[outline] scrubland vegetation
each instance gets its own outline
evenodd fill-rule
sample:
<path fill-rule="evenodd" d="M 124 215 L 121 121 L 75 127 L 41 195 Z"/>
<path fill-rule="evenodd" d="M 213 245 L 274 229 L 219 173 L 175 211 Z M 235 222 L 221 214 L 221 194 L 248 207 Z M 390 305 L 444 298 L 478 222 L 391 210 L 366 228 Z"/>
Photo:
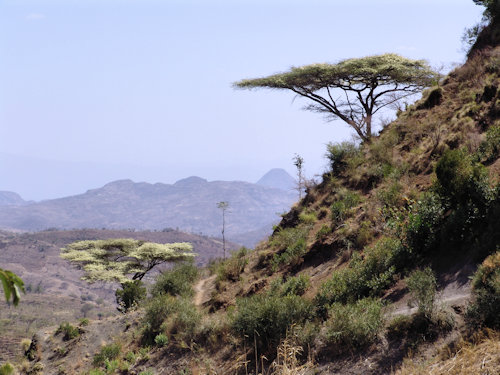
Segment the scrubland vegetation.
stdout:
<path fill-rule="evenodd" d="M 358 373 L 396 373 L 403 374 L 443 373 L 456 366 L 455 374 L 481 373 L 480 361 L 492 374 L 500 368 L 498 356 L 500 317 L 500 86 L 500 48 L 492 45 L 470 54 L 469 61 L 423 93 L 420 100 L 403 111 L 375 137 L 359 145 L 354 143 L 328 144 L 326 154 L 331 166 L 317 185 L 308 187 L 306 196 L 286 214 L 269 239 L 252 250 L 243 248 L 199 271 L 191 262 L 181 262 L 159 275 L 152 285 L 123 281 L 117 297 L 126 327 L 126 339 L 101 346 L 83 372 L 89 374 L 146 374 L 167 373 L 190 374 L 297 374 L 342 372 L 351 367 Z M 85 340 L 89 327 L 63 322 L 55 332 L 67 343 L 60 355 L 69 358 L 78 340 Z M 472 278 L 469 303 L 446 304 L 439 293 L 454 283 L 466 289 L 468 276 Z M 441 344 L 440 358 L 429 358 L 433 343 Z M 34 360 L 25 373 L 36 373 L 35 366 L 42 366 L 42 361 Z M 424 352 L 423 347 L 428 350 L 424 361 L 406 359 Z M 202 303 L 196 296 L 209 293 L 211 297 Z M 358 355 L 366 358 L 366 362 L 357 361 Z M 142 272 L 131 267 L 127 273 Z M 62 368 L 59 373 L 72 373 Z"/>

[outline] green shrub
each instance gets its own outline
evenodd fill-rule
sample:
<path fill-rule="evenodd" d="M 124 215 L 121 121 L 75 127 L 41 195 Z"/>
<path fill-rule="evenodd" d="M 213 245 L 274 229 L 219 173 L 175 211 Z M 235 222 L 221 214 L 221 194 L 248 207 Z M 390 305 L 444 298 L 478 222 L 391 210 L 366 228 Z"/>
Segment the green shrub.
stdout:
<path fill-rule="evenodd" d="M 145 314 L 143 319 L 144 333 L 143 337 L 146 342 L 151 342 L 157 334 L 161 333 L 161 326 L 168 317 L 176 311 L 176 298 L 169 295 L 161 294 L 150 300 L 146 308 Z"/>
<path fill-rule="evenodd" d="M 349 302 L 353 302 L 361 298 L 369 296 L 378 296 L 392 284 L 397 268 L 399 255 L 401 251 L 401 244 L 399 240 L 392 238 L 383 238 L 374 245 L 364 249 L 364 258 L 355 252 L 348 266 L 333 272 L 331 278 L 321 285 L 318 293 L 315 298 L 315 302 L 318 314 L 323 317 L 326 317 L 326 309 L 331 303 L 338 302 L 344 303 Z"/>
<path fill-rule="evenodd" d="M 305 238 L 298 239 L 292 246 L 287 247 L 285 251 L 279 254 L 275 254 L 272 260 L 272 268 L 275 272 L 281 265 L 285 265 L 294 266 L 300 263 L 303 256 L 307 251 L 306 241 Z"/>
<path fill-rule="evenodd" d="M 200 315 L 192 302 L 184 298 L 177 298 L 167 295 L 159 295 L 151 300 L 146 309 L 145 315 L 143 319 L 143 338 L 145 342 L 152 343 L 156 336 L 161 333 L 168 333 L 176 336 L 179 340 L 190 341 L 194 336 L 201 319 Z"/>
<path fill-rule="evenodd" d="M 67 322 L 62 322 L 58 328 L 55 333 L 56 335 L 60 333 L 64 334 L 63 335 L 63 340 L 67 341 L 75 338 L 79 336 L 80 334 L 80 330 Z"/>
<path fill-rule="evenodd" d="M 326 236 L 332 232 L 332 228 L 328 225 L 327 224 L 323 224 L 316 234 L 316 239 L 318 240 Z"/>
<path fill-rule="evenodd" d="M 355 349 L 365 347 L 374 342 L 383 326 L 382 303 L 374 299 L 369 298 L 360 300 L 353 304 L 346 304 L 336 303 L 332 304 L 328 311 L 329 317 L 325 324 L 326 328 L 326 338 L 328 343 L 335 346 L 338 351 L 345 349 Z"/>
<path fill-rule="evenodd" d="M 241 273 L 243 272 L 245 267 L 248 262 L 246 256 L 249 251 L 247 248 L 243 247 L 237 251 L 232 253 L 230 258 L 222 261 L 218 264 L 216 268 L 217 280 L 218 282 L 227 280 L 232 281 L 238 281 Z"/>
<path fill-rule="evenodd" d="M 500 250 L 485 259 L 474 275 L 472 282 L 473 294 L 474 300 L 469 306 L 467 310 L 466 316 L 468 324 L 475 327 L 484 326 L 496 329 L 500 328 Z"/>
<path fill-rule="evenodd" d="M 339 144 L 337 143 L 327 143 L 327 152 L 325 156 L 329 160 L 330 164 L 331 171 L 334 176 L 340 175 L 347 167 L 350 159 L 352 159 L 360 154 L 360 150 L 354 143 L 348 142 L 343 142 Z"/>
<path fill-rule="evenodd" d="M 8 362 L 0 366 L 0 375 L 13 375 L 15 370 L 15 368 Z"/>
<path fill-rule="evenodd" d="M 410 274 L 406 280 L 408 288 L 410 292 L 411 298 L 409 302 L 410 307 L 411 305 L 416 304 L 419 313 L 430 319 L 433 315 L 437 283 L 433 272 L 430 268 L 426 268 L 423 270 L 416 270 Z"/>
<path fill-rule="evenodd" d="M 413 259 L 407 259 L 407 261 L 415 261 L 415 257 L 421 256 L 427 254 L 438 245 L 439 236 L 439 232 L 444 216 L 444 208 L 439 197 L 435 194 L 429 193 L 424 195 L 422 199 L 418 201 L 416 205 L 412 206 L 404 219 L 403 230 L 400 237 L 408 248 L 408 253 L 413 253 Z"/>
<path fill-rule="evenodd" d="M 307 235 L 311 228 L 310 226 L 306 225 L 300 225 L 300 226 L 289 228 L 281 228 L 270 238 L 269 243 L 270 246 L 278 250 L 284 250 L 289 247 L 293 245 L 297 242 L 302 239 L 306 239 Z"/>
<path fill-rule="evenodd" d="M 175 265 L 171 270 L 167 270 L 157 277 L 156 281 L 152 288 L 151 292 L 153 296 L 158 296 L 161 294 L 167 294 L 173 296 L 192 296 L 194 293 L 192 285 L 198 276 L 198 269 L 193 262 L 183 262 Z"/>
<path fill-rule="evenodd" d="M 79 325 L 81 327 L 83 327 L 88 326 L 89 322 L 89 319 L 87 318 L 82 318 L 81 320 L 80 318 Z"/>
<path fill-rule="evenodd" d="M 118 311 L 125 313 L 133 309 L 137 308 L 142 301 L 146 298 L 147 292 L 141 279 L 127 282 L 121 284 L 121 289 L 116 290 L 115 295 L 118 306 Z"/>
<path fill-rule="evenodd" d="M 387 188 L 379 190 L 377 193 L 377 198 L 386 206 L 392 207 L 398 205 L 401 198 L 402 185 L 397 181 L 392 182 Z"/>
<path fill-rule="evenodd" d="M 281 287 L 281 295 L 284 296 L 296 295 L 299 296 L 303 295 L 309 286 L 310 284 L 309 275 L 300 275 L 293 277 L 289 278 Z"/>
<path fill-rule="evenodd" d="M 154 340 L 156 345 L 159 347 L 163 347 L 167 345 L 169 341 L 167 336 L 164 334 L 161 333 L 157 335 Z"/>
<path fill-rule="evenodd" d="M 486 132 L 486 138 L 481 144 L 479 148 L 478 152 L 480 159 L 485 159 L 487 162 L 492 161 L 497 157 L 500 156 L 500 124 L 495 126 L 491 126 Z"/>
<path fill-rule="evenodd" d="M 113 344 L 105 345 L 101 347 L 99 353 L 95 354 L 93 360 L 93 365 L 96 366 L 101 366 L 106 364 L 106 362 L 112 361 L 116 359 L 119 355 L 121 351 L 121 345 L 116 343 Z"/>
<path fill-rule="evenodd" d="M 485 167 L 478 163 L 474 163 L 473 158 L 465 150 L 459 149 L 454 150 L 447 150 L 443 155 L 436 165 L 435 171 L 437 178 L 436 188 L 440 195 L 447 199 L 451 207 L 456 207 L 471 202 L 476 205 L 485 206 L 491 197 L 492 192 L 489 186 L 488 173 Z"/>
<path fill-rule="evenodd" d="M 317 221 L 317 217 L 315 213 L 313 212 L 301 212 L 299 215 L 299 219 L 301 223 L 308 224 L 313 224 Z"/>
<path fill-rule="evenodd" d="M 231 320 L 231 327 L 235 333 L 241 337 L 248 337 L 253 342 L 254 336 L 260 348 L 265 350 L 277 347 L 281 338 L 285 337 L 286 330 L 293 324 L 301 323 L 308 319 L 311 314 L 310 303 L 299 296 L 291 295 L 283 297 L 272 295 L 264 295 L 260 294 L 245 298 L 237 299 L 237 309 Z"/>
<path fill-rule="evenodd" d="M 352 208 L 358 205 L 361 201 L 360 195 L 355 192 L 346 189 L 339 191 L 339 196 L 338 200 L 334 202 L 331 206 L 332 220 L 335 225 L 341 224 L 346 218 L 350 216 L 352 212 Z"/>

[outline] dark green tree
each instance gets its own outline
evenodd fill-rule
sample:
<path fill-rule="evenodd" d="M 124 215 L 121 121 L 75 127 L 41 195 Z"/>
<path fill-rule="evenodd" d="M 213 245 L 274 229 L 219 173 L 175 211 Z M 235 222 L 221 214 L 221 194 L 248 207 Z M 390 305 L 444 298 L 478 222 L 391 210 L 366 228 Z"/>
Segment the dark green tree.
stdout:
<path fill-rule="evenodd" d="M 357 135 L 364 141 L 369 142 L 372 135 L 372 119 L 377 112 L 386 107 L 396 103 L 404 98 L 417 94 L 424 88 L 436 83 L 439 75 L 431 69 L 425 61 L 408 59 L 395 54 L 384 54 L 359 58 L 354 58 L 341 61 L 336 64 L 315 64 L 298 67 L 293 67 L 287 72 L 276 74 L 262 78 L 246 79 L 234 83 L 234 87 L 243 89 L 266 88 L 284 90 L 289 90 L 302 97 L 309 99 L 312 103 L 304 109 L 325 114 L 328 120 L 341 119 L 356 131 Z"/>

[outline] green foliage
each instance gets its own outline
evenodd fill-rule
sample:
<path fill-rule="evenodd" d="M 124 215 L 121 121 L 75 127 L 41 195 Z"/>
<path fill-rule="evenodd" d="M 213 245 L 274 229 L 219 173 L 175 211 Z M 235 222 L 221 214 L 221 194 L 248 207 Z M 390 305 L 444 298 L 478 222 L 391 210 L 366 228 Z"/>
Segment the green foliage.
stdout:
<path fill-rule="evenodd" d="M 336 303 L 332 304 L 328 311 L 329 318 L 325 324 L 326 328 L 326 338 L 328 343 L 335 346 L 338 351 L 346 349 L 355 349 L 365 347 L 373 343 L 376 339 L 383 325 L 382 302 L 367 297 L 366 299 L 358 300 L 356 303 L 344 305 L 340 303 Z"/>
<path fill-rule="evenodd" d="M 486 258 L 475 273 L 472 281 L 473 293 L 474 298 L 473 302 L 468 308 L 466 316 L 468 324 L 475 327 L 484 326 L 496 329 L 500 328 L 500 251 L 498 251 Z"/>
<path fill-rule="evenodd" d="M 67 322 L 62 322 L 58 328 L 55 333 L 57 335 L 61 333 L 63 334 L 63 340 L 67 341 L 75 338 L 79 336 L 80 332 L 79 328 L 74 326 Z"/>
<path fill-rule="evenodd" d="M 331 205 L 332 221 L 334 225 L 338 225 L 342 223 L 346 218 L 350 216 L 352 212 L 352 208 L 358 205 L 361 201 L 360 195 L 355 192 L 345 189 L 343 189 L 338 192 L 339 198 Z"/>
<path fill-rule="evenodd" d="M 245 267 L 248 262 L 246 256 L 249 251 L 247 248 L 243 247 L 237 251 L 232 253 L 231 257 L 218 263 L 215 267 L 215 271 L 217 275 L 217 281 L 219 282 L 228 280 L 231 281 L 238 281 L 241 273 L 243 272 Z"/>
<path fill-rule="evenodd" d="M 190 243 L 179 243 L 161 244 L 129 239 L 111 239 L 107 240 L 85 241 L 75 242 L 62 249 L 61 257 L 81 266 L 85 272 L 83 279 L 89 282 L 94 282 L 98 280 L 125 283 L 129 281 L 127 275 L 133 274 L 132 280 L 140 280 L 156 266 L 168 262 L 175 262 L 194 258 L 192 247 Z"/>
<path fill-rule="evenodd" d="M 146 311 L 143 319 L 144 331 L 144 339 L 148 342 L 152 341 L 157 334 L 161 333 L 161 327 L 163 323 L 169 316 L 175 312 L 176 308 L 176 299 L 170 295 L 160 294 L 150 300 L 146 308 Z"/>
<path fill-rule="evenodd" d="M 105 345 L 101 347 L 99 353 L 95 354 L 93 360 L 93 366 L 101 366 L 107 364 L 105 363 L 117 359 L 121 352 L 121 345 L 116 343 L 112 343 L 114 344 Z"/>
<path fill-rule="evenodd" d="M 431 268 L 426 268 L 423 270 L 416 270 L 410 274 L 406 280 L 408 288 L 410 292 L 411 298 L 409 302 L 410 307 L 411 305 L 416 304 L 419 313 L 430 319 L 433 315 L 437 283 L 433 272 Z"/>
<path fill-rule="evenodd" d="M 275 254 L 272 260 L 272 269 L 275 271 L 281 266 L 286 264 L 292 266 L 299 264 L 303 255 L 307 252 L 306 239 L 311 227 L 312 226 L 303 224 L 292 228 L 281 229 L 272 236 L 269 243 L 272 247 L 277 248 L 282 252 Z"/>
<path fill-rule="evenodd" d="M 393 54 L 385 54 L 360 58 L 347 59 L 335 64 L 316 64 L 297 67 L 292 67 L 290 71 L 261 78 L 241 80 L 234 85 L 239 88 L 265 88 L 291 90 L 296 94 L 309 99 L 311 103 L 305 109 L 324 114 L 330 119 L 341 119 L 354 129 L 359 137 L 364 141 L 369 141 L 372 135 L 371 123 L 372 117 L 378 110 L 412 94 L 420 92 L 424 87 L 430 86 L 437 80 L 438 76 L 423 60 L 412 60 Z M 333 95 L 329 90 L 344 90 L 343 95 Z"/>
<path fill-rule="evenodd" d="M 167 336 L 165 334 L 161 333 L 156 336 L 155 337 L 154 341 L 157 346 L 159 347 L 163 347 L 167 345 L 169 341 Z"/>
<path fill-rule="evenodd" d="M 484 159 L 487 163 L 494 160 L 500 155 L 500 125 L 495 125 L 497 126 L 492 126 L 486 131 L 485 136 L 485 140 L 481 144 L 478 151 L 478 155 L 480 159 Z"/>
<path fill-rule="evenodd" d="M 367 296 L 378 296 L 393 283 L 393 278 L 396 272 L 401 251 L 401 244 L 398 239 L 388 238 L 383 238 L 374 245 L 365 249 L 364 259 L 358 254 L 354 254 L 348 266 L 334 272 L 329 280 L 322 284 L 315 298 L 315 302 L 318 314 L 325 318 L 327 307 L 331 304 L 337 302 L 343 303 L 352 302 Z"/>
<path fill-rule="evenodd" d="M 176 265 L 170 270 L 165 271 L 157 277 L 156 281 L 151 290 L 152 296 L 158 296 L 161 294 L 167 294 L 173 296 L 192 296 L 194 293 L 192 285 L 198 276 L 198 268 L 191 262 L 183 262 Z"/>
<path fill-rule="evenodd" d="M 299 296 L 289 295 L 284 297 L 273 295 L 258 294 L 247 298 L 242 298 L 237 300 L 237 310 L 231 321 L 231 326 L 234 332 L 242 337 L 248 337 L 251 341 L 255 338 L 259 347 L 264 350 L 277 347 L 281 338 L 285 337 L 286 330 L 293 324 L 303 322 L 309 318 L 311 314 L 311 306 L 309 302 Z"/>
<path fill-rule="evenodd" d="M 377 193 L 377 198 L 386 206 L 390 207 L 397 206 L 400 200 L 401 196 L 402 185 L 397 181 L 393 181 L 387 188 L 378 190 Z"/>
<path fill-rule="evenodd" d="M 8 362 L 0 366 L 0 375 L 13 375 L 15 370 L 15 368 Z"/>
<path fill-rule="evenodd" d="M 25 293 L 24 282 L 17 275 L 12 272 L 8 270 L 4 270 L 0 268 L 0 281 L 2 285 L 6 301 L 9 302 L 12 297 L 12 303 L 16 306 L 18 305 L 20 298 L 20 292 Z"/>
<path fill-rule="evenodd" d="M 340 143 L 327 143 L 327 152 L 325 156 L 329 160 L 331 173 L 335 176 L 339 176 L 343 172 L 344 172 L 349 164 L 350 160 L 361 154 L 360 150 L 354 143 L 350 142 L 344 142 Z"/>
<path fill-rule="evenodd" d="M 147 291 L 142 281 L 140 280 L 135 280 L 127 282 L 121 284 L 122 289 L 118 289 L 115 293 L 118 311 L 125 313 L 129 311 L 138 307 L 141 302 L 145 299 L 147 295 Z"/>
<path fill-rule="evenodd" d="M 299 296 L 303 295 L 310 285 L 309 275 L 298 275 L 300 276 L 291 277 L 284 283 L 281 289 L 281 295 L 284 296 L 296 295 Z"/>
<path fill-rule="evenodd" d="M 145 315 L 143 319 L 143 338 L 145 342 L 151 343 L 159 333 L 169 333 L 176 336 L 179 340 L 183 340 L 187 341 L 191 340 L 194 336 L 201 319 L 200 315 L 192 302 L 184 298 L 176 298 L 169 295 L 161 294 L 159 296 L 152 298 L 147 307 Z"/>
<path fill-rule="evenodd" d="M 313 224 L 317 221 L 317 217 L 315 213 L 313 212 L 301 212 L 299 215 L 299 219 L 301 223 L 308 224 Z"/>
<path fill-rule="evenodd" d="M 323 224 L 316 234 L 316 239 L 318 240 L 326 236 L 332 232 L 332 228 L 328 225 L 327 224 Z"/>
<path fill-rule="evenodd" d="M 281 278 L 274 280 L 269 291 L 269 295 L 280 296 L 278 297 L 291 296 L 295 295 L 299 296 L 303 295 L 310 285 L 310 279 L 308 275 L 301 275 L 297 276 L 291 277 L 283 283 Z"/>
<path fill-rule="evenodd" d="M 275 272 L 280 266 L 285 265 L 294 266 L 300 263 L 303 256 L 307 251 L 306 240 L 305 238 L 299 238 L 295 243 L 288 247 L 287 247 L 285 251 L 279 254 L 275 254 L 272 260 L 272 268 Z"/>
<path fill-rule="evenodd" d="M 81 320 L 80 318 L 79 325 L 81 327 L 88 326 L 89 322 L 89 319 L 87 318 L 82 318 Z"/>
<path fill-rule="evenodd" d="M 484 166 L 478 163 L 474 163 L 473 158 L 464 149 L 457 149 L 446 151 L 436 165 L 436 174 L 437 178 L 436 189 L 441 196 L 447 199 L 450 206 L 455 207 L 469 203 L 482 207 L 486 205 L 491 198 L 491 189 L 489 188 L 488 173 Z"/>

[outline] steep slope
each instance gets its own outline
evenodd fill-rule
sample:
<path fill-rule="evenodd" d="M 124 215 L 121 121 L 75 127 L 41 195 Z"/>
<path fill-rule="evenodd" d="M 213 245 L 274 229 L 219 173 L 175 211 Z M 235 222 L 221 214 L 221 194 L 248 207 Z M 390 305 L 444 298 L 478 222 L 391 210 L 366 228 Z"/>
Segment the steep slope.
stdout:
<path fill-rule="evenodd" d="M 388 374 L 401 366 L 405 357 L 411 355 L 426 359 L 439 354 L 456 352 L 461 337 L 482 327 L 470 317 L 481 317 L 477 289 L 471 290 L 470 278 L 481 263 L 484 271 L 474 285 L 498 283 L 500 231 L 500 47 L 487 47 L 470 55 L 468 62 L 451 73 L 440 85 L 425 92 L 422 99 L 403 112 L 370 143 L 359 146 L 347 143 L 328 146 L 331 169 L 317 186 L 310 187 L 306 196 L 287 213 L 270 238 L 251 252 L 239 251 L 226 260 L 211 265 L 206 276 L 196 284 L 196 307 L 191 297 L 155 296 L 129 326 L 137 325 L 128 338 L 116 336 L 125 349 L 116 356 L 116 362 L 133 372 L 222 374 L 266 373 L 283 374 L 284 364 L 304 373 L 327 374 Z M 498 301 L 498 287 L 492 287 L 486 293 L 484 310 L 498 311 L 498 304 L 488 305 L 488 301 Z M 146 358 L 129 360 L 131 352 L 138 354 L 147 343 L 154 346 Z M 85 351 L 74 341 L 66 345 L 74 357 Z M 478 355 L 474 361 L 488 360 L 495 372 L 498 368 L 485 351 L 488 358 Z M 44 343 L 46 354 L 54 349 L 49 336 Z M 70 371 L 75 369 L 74 363 L 58 358 Z M 86 371 L 92 367 L 88 360 L 77 371 Z M 54 362 L 43 360 L 46 367 L 55 368 Z M 414 299 L 416 310 L 405 308 Z M 491 345 L 499 345 L 496 332 Z M 434 286 L 443 293 L 433 294 Z M 280 363 L 271 366 L 276 357 Z"/>

